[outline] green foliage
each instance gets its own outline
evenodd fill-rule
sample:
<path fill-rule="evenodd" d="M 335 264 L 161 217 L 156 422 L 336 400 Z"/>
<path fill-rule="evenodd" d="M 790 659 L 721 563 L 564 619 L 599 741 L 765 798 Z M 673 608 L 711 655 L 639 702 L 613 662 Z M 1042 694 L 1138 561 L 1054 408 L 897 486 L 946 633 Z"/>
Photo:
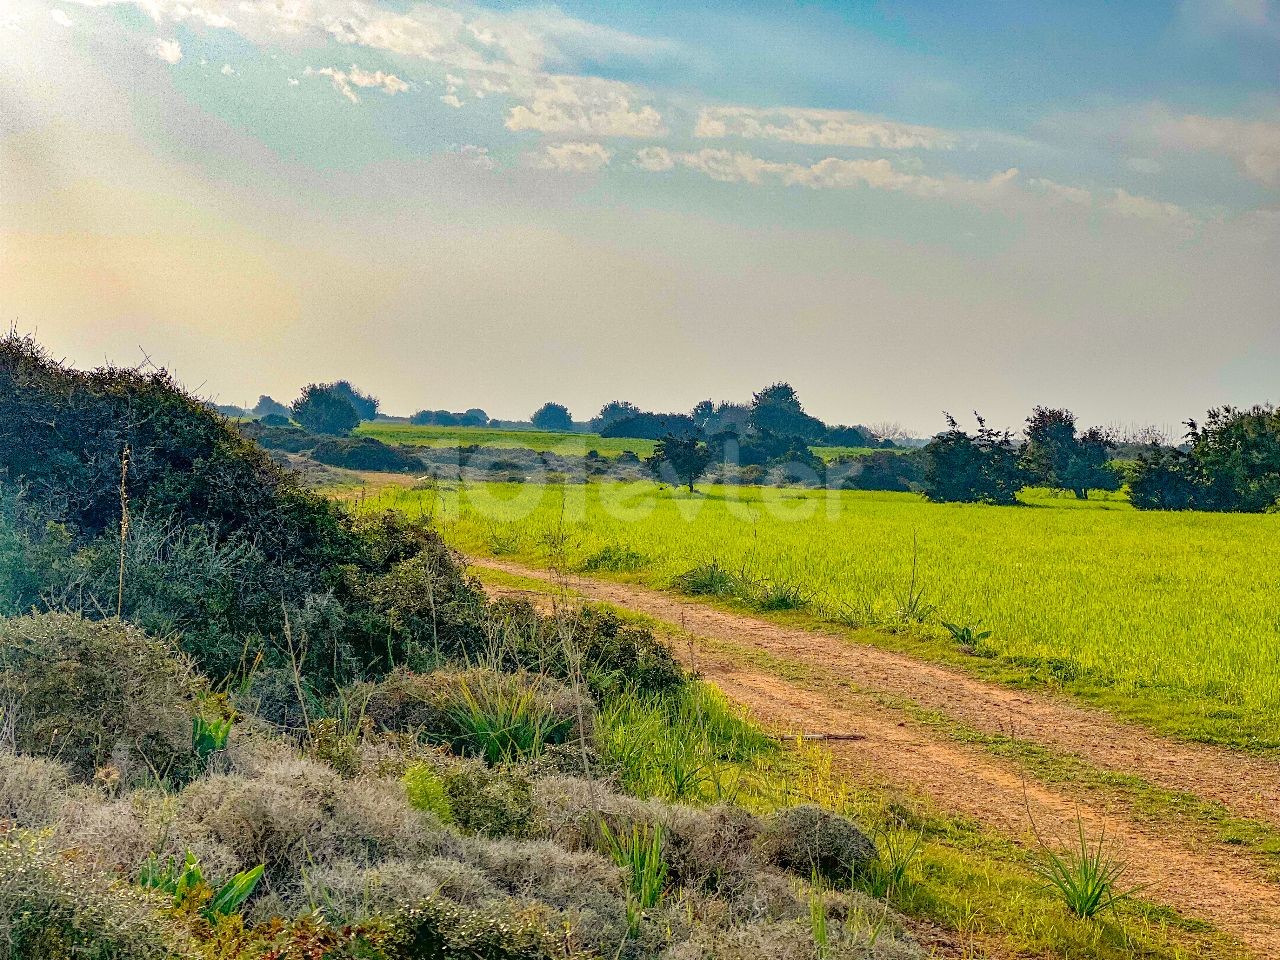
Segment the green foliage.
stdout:
<path fill-rule="evenodd" d="M 0 833 L 0 960 L 162 960 L 187 960 L 187 937 L 180 925 L 163 914 L 157 901 L 142 890 L 90 869 L 76 859 L 54 850 L 46 839 L 20 831 Z"/>
<path fill-rule="evenodd" d="M 346 399 L 356 412 L 361 421 L 371 421 L 375 419 L 378 413 L 379 405 L 378 399 L 355 388 L 349 381 L 341 380 L 324 386 L 336 395 Z"/>
<path fill-rule="evenodd" d="M 950 634 L 953 640 L 962 647 L 970 651 L 974 651 L 978 649 L 982 642 L 991 636 L 991 630 L 976 630 L 969 626 L 963 626 L 944 621 L 942 625 Z"/>
<path fill-rule="evenodd" d="M 304 388 L 300 397 L 292 404 L 291 413 L 294 420 L 312 433 L 339 436 L 346 436 L 359 425 L 361 418 L 356 408 L 345 393 L 330 385 L 310 384 Z"/>
<path fill-rule="evenodd" d="M 659 440 L 653 454 L 647 462 L 655 474 L 667 482 L 685 485 L 692 494 L 696 481 L 712 462 L 713 456 L 706 443 L 694 437 L 677 437 L 669 434 Z"/>
<path fill-rule="evenodd" d="M 609 545 L 584 559 L 580 567 L 584 572 L 606 571 L 621 572 L 638 570 L 644 567 L 647 559 L 641 554 L 628 548 Z"/>
<path fill-rule="evenodd" d="M 1083 822 L 1078 820 L 1078 844 L 1059 853 L 1045 847 L 1041 861 L 1036 865 L 1036 871 L 1049 887 L 1056 892 L 1070 911 L 1078 917 L 1089 919 L 1131 897 L 1136 889 L 1120 890 L 1117 885 L 1126 869 L 1126 865 L 1105 852 L 1105 834 L 1093 845 L 1085 834 Z"/>
<path fill-rule="evenodd" d="M 442 823 L 447 824 L 453 822 L 453 813 L 446 784 L 434 767 L 426 763 L 419 762 L 409 765 L 402 778 L 410 804 L 416 809 L 433 815 Z"/>
<path fill-rule="evenodd" d="M 1142 510 L 1185 510 L 1196 509 L 1198 500 L 1202 494 L 1202 483 L 1194 461 L 1184 452 L 1166 447 L 1152 446 L 1149 451 L 1132 464 L 1129 471 L 1128 489 L 1130 501 L 1135 508 Z"/>
<path fill-rule="evenodd" d="M 316 444 L 310 455 L 314 461 L 327 465 L 350 470 L 388 472 L 420 472 L 425 468 L 422 460 L 408 452 L 388 445 L 372 437 L 362 436 L 324 440 Z"/>
<path fill-rule="evenodd" d="M 843 455 L 830 460 L 827 465 L 827 486 L 839 489 L 872 490 L 908 492 L 919 490 L 925 477 L 924 455 L 917 451 L 902 452 L 876 451 L 854 455 Z"/>
<path fill-rule="evenodd" d="M 1008 505 L 1016 502 L 1016 496 L 1026 480 L 1009 432 L 990 429 L 982 418 L 978 417 L 978 432 L 972 436 L 959 428 L 955 419 L 947 415 L 949 430 L 935 437 L 924 449 L 925 467 L 925 496 L 936 502 L 977 502 Z"/>
<path fill-rule="evenodd" d="M 570 412 L 564 405 L 552 402 L 547 402 L 540 407 L 531 415 L 530 422 L 535 429 L 546 431 L 571 431 L 573 427 L 573 421 Z"/>
<path fill-rule="evenodd" d="M 448 765 L 439 771 L 455 824 L 465 831 L 491 837 L 522 837 L 528 833 L 532 819 L 532 784 L 527 775 L 515 767 L 490 768 L 475 760 Z"/>
<path fill-rule="evenodd" d="M 205 766 L 213 755 L 225 748 L 232 730 L 233 716 L 209 716 L 202 712 L 197 712 L 192 719 L 192 740 L 197 762 L 200 766 Z"/>
<path fill-rule="evenodd" d="M 522 682 L 522 678 L 501 674 L 462 676 L 456 691 L 456 699 L 445 709 L 455 731 L 454 744 L 464 751 L 481 757 L 491 764 L 507 763 L 537 758 L 547 743 L 563 743 L 576 724 L 573 716 L 558 716 L 556 706 L 533 684 Z"/>
<path fill-rule="evenodd" d="M 65 614 L 40 614 L 0 620 L 0 702 L 13 708 L 12 729 L 17 748 L 25 753 L 59 758 L 80 778 L 90 780 L 98 768 L 110 764 L 126 781 L 187 774 L 194 758 L 190 721 L 199 684 L 185 663 L 166 645 L 119 621 L 96 622 Z"/>
<path fill-rule="evenodd" d="M 224 884 L 215 889 L 207 882 L 197 859 L 189 850 L 181 863 L 173 856 L 162 861 L 153 853 L 139 870 L 138 885 L 170 896 L 175 910 L 198 913 L 211 923 L 236 913 L 254 892 L 262 878 L 264 870 L 262 865 L 238 873 Z"/>
<path fill-rule="evenodd" d="M 1072 491 L 1080 499 L 1087 499 L 1089 489 L 1113 490 L 1119 487 L 1118 475 L 1108 466 L 1109 451 L 1115 448 L 1115 442 L 1102 429 L 1094 428 L 1077 435 L 1075 416 L 1068 410 L 1037 406 L 1026 422 L 1026 442 L 1021 453 L 1021 463 L 1029 482 Z"/>
<path fill-rule="evenodd" d="M 686 802 L 705 802 L 726 797 L 737 787 L 737 769 L 776 752 L 778 744 L 763 735 L 716 688 L 694 682 L 673 693 L 644 695 L 630 689 L 616 692 L 601 710 L 596 720 L 595 741 L 603 763 L 615 769 L 623 787 L 639 796 Z"/>
<path fill-rule="evenodd" d="M 666 891 L 668 868 L 663 856 L 664 838 L 662 826 L 633 824 L 630 831 L 613 831 L 606 822 L 600 821 L 599 828 L 604 848 L 616 864 L 624 870 L 628 879 L 628 926 L 633 935 L 638 931 L 645 912 L 658 906 Z"/>
<path fill-rule="evenodd" d="M 783 437 L 800 437 L 811 440 L 824 436 L 827 427 L 819 420 L 806 414 L 794 389 L 788 383 L 776 383 L 754 394 L 748 424 L 756 431 L 771 433 Z"/>

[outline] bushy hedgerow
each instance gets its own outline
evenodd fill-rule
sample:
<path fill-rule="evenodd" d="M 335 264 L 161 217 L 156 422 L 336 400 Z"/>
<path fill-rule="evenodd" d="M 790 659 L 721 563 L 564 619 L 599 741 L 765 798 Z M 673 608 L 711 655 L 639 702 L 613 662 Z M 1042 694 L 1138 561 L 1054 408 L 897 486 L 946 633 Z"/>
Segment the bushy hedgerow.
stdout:
<path fill-rule="evenodd" d="M 297 659 L 305 675 L 319 687 L 389 669 L 431 643 L 456 652 L 474 645 L 483 596 L 435 533 L 403 518 L 354 519 L 344 509 L 308 491 L 224 419 L 179 388 L 167 374 L 112 368 L 80 373 L 53 361 L 31 340 L 10 335 L 0 341 L 0 476 L 34 517 L 25 525 L 38 533 L 53 525 L 65 531 L 63 584 L 19 584 L 25 592 L 10 604 L 20 610 L 41 600 L 36 589 L 73 597 L 87 616 L 116 611 L 123 474 L 131 523 L 126 544 L 124 615 L 158 634 L 174 633 L 203 670 L 217 679 L 245 670 L 245 660 L 292 666 Z"/>
<path fill-rule="evenodd" d="M 371 437 L 348 438 L 323 440 L 315 446 L 311 453 L 311 458 L 320 463 L 330 466 L 360 471 L 397 472 L 421 472 L 424 467 L 423 461 L 412 454 Z"/>
<path fill-rule="evenodd" d="M 71 615 L 50 613 L 0 620 L 0 702 L 17 748 L 26 753 L 57 758 L 79 779 L 90 780 L 98 770 L 109 767 L 125 782 L 185 775 L 193 760 L 192 734 L 193 699 L 201 683 L 167 645 L 117 621 L 90 621 Z"/>
<path fill-rule="evenodd" d="M 656 638 L 648 628 L 628 623 L 605 606 L 585 605 L 550 618 L 541 616 L 528 602 L 507 600 L 494 605 L 492 619 L 501 642 L 499 650 L 500 664 L 505 668 L 520 666 L 567 680 L 572 675 L 575 662 L 583 680 L 597 698 L 624 686 L 642 693 L 658 693 L 675 689 L 685 682 L 685 674 L 669 648 Z"/>
<path fill-rule="evenodd" d="M 919 451 L 901 452 L 878 451 L 870 453 L 835 458 L 827 466 L 827 483 L 828 487 L 859 490 L 909 492 L 919 490 L 923 484 L 925 473 L 923 457 Z"/>
<path fill-rule="evenodd" d="M 762 839 L 763 851 L 770 862 L 805 877 L 815 874 L 839 884 L 847 884 L 852 878 L 865 874 L 875 860 L 877 853 L 875 845 L 854 822 L 814 805 L 800 805 L 778 811 L 766 822 Z"/>

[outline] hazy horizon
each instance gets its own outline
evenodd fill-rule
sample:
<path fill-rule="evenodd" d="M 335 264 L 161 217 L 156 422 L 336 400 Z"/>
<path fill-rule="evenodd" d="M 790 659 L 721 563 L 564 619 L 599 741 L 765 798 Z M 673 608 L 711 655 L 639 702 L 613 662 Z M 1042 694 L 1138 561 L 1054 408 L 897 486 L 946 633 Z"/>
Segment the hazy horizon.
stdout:
<path fill-rule="evenodd" d="M 942 410 L 1016 428 L 1035 403 L 1071 407 L 1083 423 L 1177 423 L 1216 404 L 1280 400 L 1280 9 L 1270 0 L 1186 0 L 1161 4 L 971 5 L 727 4 L 673 10 L 652 2 L 529 4 L 316 0 L 11 0 L 0 14 L 0 296 L 6 319 L 79 366 L 152 360 L 219 403 L 252 404 L 262 392 L 287 403 L 306 382 L 347 379 L 379 396 L 390 413 L 480 406 L 499 419 L 524 419 L 545 400 L 562 402 L 582 421 L 615 398 L 662 411 L 688 409 L 700 399 L 739 400 L 776 379 L 793 383 L 810 412 L 831 423 L 897 421 L 923 437 L 943 427 Z"/>

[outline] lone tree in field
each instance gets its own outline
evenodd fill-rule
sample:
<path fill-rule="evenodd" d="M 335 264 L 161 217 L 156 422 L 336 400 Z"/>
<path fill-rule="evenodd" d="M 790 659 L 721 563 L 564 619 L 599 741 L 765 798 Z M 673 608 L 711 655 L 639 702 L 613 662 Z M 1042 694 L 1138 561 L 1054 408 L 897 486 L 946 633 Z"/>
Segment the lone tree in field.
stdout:
<path fill-rule="evenodd" d="M 668 435 L 657 442 L 654 452 L 647 462 L 656 475 L 669 482 L 675 481 L 686 486 L 691 494 L 695 491 L 695 482 L 713 461 L 713 455 L 707 444 L 693 436 L 683 437 Z"/>
<path fill-rule="evenodd" d="M 1026 478 L 1009 432 L 989 428 L 984 420 L 975 413 L 979 428 L 977 434 L 972 436 L 960 429 L 956 420 L 946 413 L 949 429 L 936 437 L 924 448 L 925 468 L 924 492 L 928 499 L 937 502 L 978 502 L 1009 505 L 1016 502 L 1016 494 L 1024 484 Z"/>
<path fill-rule="evenodd" d="M 1109 465 L 1109 451 L 1114 449 L 1115 443 L 1106 432 L 1096 427 L 1077 435 L 1075 416 L 1070 410 L 1038 407 L 1026 421 L 1025 438 L 1021 459 L 1029 481 L 1060 489 L 1072 491 L 1078 499 L 1087 499 L 1089 489 L 1115 490 L 1119 488 L 1119 478 Z"/>
<path fill-rule="evenodd" d="M 563 432 L 572 431 L 573 423 L 570 412 L 564 405 L 548 401 L 531 415 L 531 422 L 534 427 L 540 430 Z"/>
<path fill-rule="evenodd" d="M 346 397 L 331 386 L 310 384 L 303 391 L 301 396 L 293 404 L 291 410 L 294 420 L 311 432 L 346 437 L 360 422 L 359 413 Z"/>

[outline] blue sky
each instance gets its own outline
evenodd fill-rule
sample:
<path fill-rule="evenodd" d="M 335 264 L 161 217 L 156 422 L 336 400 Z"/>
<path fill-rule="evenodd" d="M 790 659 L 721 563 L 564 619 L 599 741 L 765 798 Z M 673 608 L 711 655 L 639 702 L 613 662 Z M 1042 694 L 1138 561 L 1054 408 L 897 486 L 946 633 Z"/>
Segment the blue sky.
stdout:
<path fill-rule="evenodd" d="M 554 397 L 584 418 L 611 398 L 665 407 L 741 397 L 772 379 L 791 379 L 813 412 L 832 421 L 900 420 L 922 433 L 940 427 L 942 410 L 978 410 L 1012 426 L 1036 403 L 1069 404 L 1087 421 L 1171 424 L 1216 402 L 1280 399 L 1280 9 L 1273 0 L 1180 0 L 1168 3 L 465 3 L 370 0 L 9 0 L 0 12 L 0 292 L 11 317 L 78 362 L 135 361 L 142 347 L 193 385 L 230 402 L 293 394 L 307 380 L 347 376 L 380 393 L 392 410 L 479 406 L 512 417 Z"/>

